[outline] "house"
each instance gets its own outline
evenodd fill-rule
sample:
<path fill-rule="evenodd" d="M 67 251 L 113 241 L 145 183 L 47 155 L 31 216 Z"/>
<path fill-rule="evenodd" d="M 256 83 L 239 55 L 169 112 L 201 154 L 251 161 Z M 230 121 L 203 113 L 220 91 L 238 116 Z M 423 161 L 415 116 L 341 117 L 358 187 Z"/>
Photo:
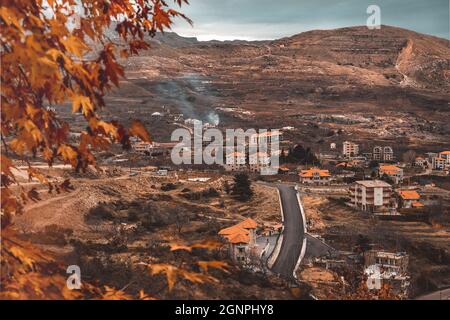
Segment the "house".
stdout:
<path fill-rule="evenodd" d="M 379 172 L 379 177 L 383 177 L 385 175 L 389 177 L 395 184 L 400 184 L 403 180 L 403 169 L 398 167 L 394 165 L 390 165 L 382 164 L 379 167 L 378 174 Z"/>
<path fill-rule="evenodd" d="M 450 151 L 443 151 L 439 153 L 439 157 L 443 159 L 445 159 L 445 163 L 449 165 L 450 165 Z"/>
<path fill-rule="evenodd" d="M 307 184 L 328 185 L 330 183 L 331 177 L 329 170 L 324 170 L 316 168 L 312 168 L 312 169 L 305 170 L 301 170 L 299 174 L 300 179 L 300 183 L 305 184 Z"/>
<path fill-rule="evenodd" d="M 218 234 L 228 243 L 228 249 L 231 259 L 237 263 L 246 264 L 248 261 L 250 251 L 256 246 L 256 234 L 257 224 L 252 218 L 247 218 L 247 219 L 237 224 L 227 228 L 220 230 Z"/>
<path fill-rule="evenodd" d="M 423 207 L 424 205 L 419 201 L 420 199 L 420 194 L 415 190 L 400 190 L 396 193 L 398 193 L 400 202 L 400 207 L 403 208 L 414 208 Z"/>
<path fill-rule="evenodd" d="M 387 283 L 393 292 L 400 295 L 407 296 L 410 278 L 407 271 L 409 262 L 409 256 L 403 252 L 399 252 L 395 253 L 375 250 L 370 250 L 364 254 L 365 275 L 367 276 L 367 286 L 369 290 L 380 290 Z"/>
<path fill-rule="evenodd" d="M 428 162 L 427 159 L 426 159 L 422 157 L 418 156 L 419 157 L 416 157 L 414 165 L 418 167 L 425 168 L 428 166 Z"/>
<path fill-rule="evenodd" d="M 379 161 L 393 161 L 394 159 L 394 157 L 393 148 L 389 146 L 383 146 L 385 147 L 377 146 L 373 147 L 372 160 Z"/>
<path fill-rule="evenodd" d="M 351 157 L 355 156 L 359 154 L 359 145 L 352 142 L 346 141 L 344 142 L 343 143 L 343 152 L 342 152 L 345 157 Z"/>
<path fill-rule="evenodd" d="M 246 157 L 245 153 L 238 152 L 234 151 L 236 152 L 227 152 L 225 159 L 224 167 L 226 171 L 242 171 L 247 169 L 246 161 Z"/>
<path fill-rule="evenodd" d="M 435 170 L 444 170 L 446 165 L 446 158 L 437 157 L 433 157 L 435 158 L 432 158 L 432 169 Z"/>
<path fill-rule="evenodd" d="M 351 198 L 351 202 L 353 206 L 363 211 L 368 212 L 380 212 L 387 211 L 389 208 L 391 197 L 392 189 L 391 185 L 386 182 L 379 180 L 364 180 L 360 181 L 356 181 L 350 189 Z"/>

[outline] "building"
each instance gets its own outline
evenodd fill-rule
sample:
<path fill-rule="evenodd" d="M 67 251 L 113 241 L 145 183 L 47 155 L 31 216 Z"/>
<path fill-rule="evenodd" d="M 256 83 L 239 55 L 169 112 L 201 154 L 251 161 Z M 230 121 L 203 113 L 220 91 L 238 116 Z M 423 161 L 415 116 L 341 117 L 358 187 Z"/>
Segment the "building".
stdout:
<path fill-rule="evenodd" d="M 345 141 L 343 144 L 343 155 L 346 157 L 351 157 L 355 156 L 359 154 L 359 145 L 348 141 Z"/>
<path fill-rule="evenodd" d="M 450 151 L 442 151 L 444 152 L 440 152 L 439 155 L 440 158 L 445 159 L 445 163 L 449 165 L 450 165 Z"/>
<path fill-rule="evenodd" d="M 331 176 L 329 170 L 324 170 L 316 168 L 311 168 L 313 169 L 303 170 L 299 173 L 300 183 L 305 184 L 309 184 L 326 185 L 330 184 Z"/>
<path fill-rule="evenodd" d="M 371 250 L 364 254 L 365 273 L 367 277 L 367 286 L 369 290 L 380 290 L 385 284 L 389 285 L 390 289 L 395 293 L 406 297 L 408 293 L 409 281 L 410 278 L 408 272 L 409 256 L 403 252 L 392 253 L 383 251 Z"/>
<path fill-rule="evenodd" d="M 257 224 L 252 218 L 247 218 L 247 219 L 237 224 L 227 228 L 220 230 L 218 234 L 228 243 L 228 249 L 231 259 L 237 263 L 246 264 L 249 258 L 250 250 L 256 246 L 256 234 Z"/>
<path fill-rule="evenodd" d="M 356 181 L 354 185 L 350 189 L 351 198 L 351 202 L 353 206 L 363 211 L 368 212 L 381 212 L 388 211 L 390 203 L 391 197 L 392 189 L 391 185 L 383 181 L 377 180 L 364 180 L 362 181 Z"/>
<path fill-rule="evenodd" d="M 246 159 L 246 155 L 245 153 L 237 152 L 227 152 L 225 159 L 224 167 L 226 171 L 242 171 L 247 170 Z"/>
<path fill-rule="evenodd" d="M 132 146 L 134 152 L 144 155 L 150 155 L 153 149 L 153 144 L 151 143 L 139 141 L 140 142 L 133 143 Z"/>
<path fill-rule="evenodd" d="M 378 172 L 380 178 L 384 176 L 385 175 L 389 177 L 395 184 L 400 184 L 403 180 L 403 169 L 393 165 L 380 164 Z"/>
<path fill-rule="evenodd" d="M 274 143 L 282 141 L 282 133 L 279 131 L 265 131 L 267 132 L 257 133 L 250 136 L 250 144 L 257 145 L 267 145 L 269 149 L 270 143 Z"/>
<path fill-rule="evenodd" d="M 331 150 L 335 150 L 336 148 L 336 143 L 330 143 L 330 148 Z"/>
<path fill-rule="evenodd" d="M 373 147 L 372 160 L 379 161 L 393 161 L 394 159 L 394 157 L 393 148 L 389 146 L 383 146 L 385 147 L 377 146 Z"/>
<path fill-rule="evenodd" d="M 420 199 L 420 194 L 415 190 L 400 190 L 397 192 L 399 196 L 399 203 L 401 208 L 417 208 L 425 206 L 419 201 Z"/>
<path fill-rule="evenodd" d="M 267 168 L 270 167 L 271 159 L 268 153 L 262 152 L 258 152 L 249 156 L 249 167 L 250 171 L 254 172 L 258 172 L 262 170 L 263 168 Z"/>
<path fill-rule="evenodd" d="M 418 167 L 425 168 L 428 166 L 428 162 L 427 159 L 426 159 L 422 157 L 418 156 L 419 157 L 416 157 L 414 165 Z"/>
<path fill-rule="evenodd" d="M 437 157 L 433 157 L 435 158 L 432 158 L 432 169 L 435 170 L 444 170 L 446 165 L 446 158 Z"/>

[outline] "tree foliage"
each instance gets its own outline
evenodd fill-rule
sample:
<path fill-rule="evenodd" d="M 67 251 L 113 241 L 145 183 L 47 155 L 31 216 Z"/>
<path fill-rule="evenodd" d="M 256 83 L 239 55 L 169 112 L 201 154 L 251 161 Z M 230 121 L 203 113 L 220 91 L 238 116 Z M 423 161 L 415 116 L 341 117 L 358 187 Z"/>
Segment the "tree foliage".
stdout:
<path fill-rule="evenodd" d="M 23 158 L 40 156 L 51 165 L 57 158 L 79 170 L 85 170 L 89 165 L 96 166 L 93 150 L 106 148 L 112 143 L 121 143 L 125 148 L 129 147 L 129 136 L 136 136 L 145 141 L 150 141 L 150 136 L 142 124 L 136 119 L 128 129 L 114 121 L 105 121 L 100 118 L 98 111 L 105 107 L 104 95 L 114 86 L 118 86 L 120 78 L 124 77 L 124 70 L 118 61 L 119 57 L 127 57 L 149 47 L 144 38 L 146 34 L 153 36 L 158 32 L 170 27 L 174 16 L 190 20 L 163 0 L 87 0 L 80 2 L 73 0 L 2 0 L 0 9 L 1 47 L 1 136 L 5 152 Z M 55 106 L 71 101 L 73 112 L 81 114 L 86 122 L 86 130 L 82 132 L 78 144 L 68 143 L 69 124 L 58 117 Z M 12 215 L 18 212 L 19 199 L 2 189 L 2 227 L 7 225 Z M 13 165 L 9 157 L 2 153 L 2 188 L 7 187 L 16 180 L 10 169 Z M 121 40 L 120 45 L 109 38 L 108 33 L 113 28 Z M 175 0 L 176 5 L 181 6 L 187 0 Z"/>
<path fill-rule="evenodd" d="M 18 184 L 13 172 L 14 164 L 12 159 L 17 158 L 26 161 L 31 157 L 41 157 L 51 166 L 56 159 L 72 165 L 76 170 L 86 170 L 88 166 L 97 167 L 94 151 L 107 149 L 113 143 L 120 143 L 125 149 L 130 146 L 129 138 L 134 135 L 145 141 L 150 141 L 150 135 L 141 122 L 135 119 L 128 129 L 116 121 L 103 120 L 99 115 L 99 110 L 106 107 L 104 97 L 124 76 L 124 69 L 119 62 L 119 58 L 125 58 L 149 47 L 145 39 L 146 35 L 152 36 L 170 27 L 174 18 L 179 17 L 191 23 L 189 19 L 174 8 L 181 7 L 188 0 L 174 0 L 172 5 L 163 0 L 1 0 L 0 12 L 1 94 L 1 137 L 2 143 L 1 166 L 1 225 L 2 231 L 1 296 L 8 298 L 30 299 L 53 298 L 78 298 L 73 292 L 60 291 L 65 287 L 65 279 L 61 274 L 61 268 L 41 250 L 19 240 L 11 227 L 12 217 L 20 212 L 26 201 L 39 201 L 39 193 L 33 189 L 27 192 L 20 185 L 18 194 L 11 190 L 11 184 Z M 69 143 L 70 124 L 58 117 L 58 105 L 71 102 L 72 112 L 82 115 L 86 124 L 77 143 Z M 61 183 L 49 182 L 45 176 L 29 164 L 28 172 L 30 179 L 34 178 L 49 186 L 49 192 L 72 189 L 67 179 Z M 130 297 L 122 291 L 107 287 L 103 289 L 92 287 L 87 289 L 92 297 L 126 299 Z M 120 39 L 119 43 L 112 41 L 108 35 L 114 31 Z M 139 298 L 149 298 L 142 291 Z"/>
<path fill-rule="evenodd" d="M 241 172 L 243 173 L 237 173 L 234 178 L 234 183 L 231 192 L 231 194 L 239 200 L 242 201 L 246 201 L 250 200 L 253 195 L 253 191 L 251 187 L 251 182 L 247 173 Z"/>

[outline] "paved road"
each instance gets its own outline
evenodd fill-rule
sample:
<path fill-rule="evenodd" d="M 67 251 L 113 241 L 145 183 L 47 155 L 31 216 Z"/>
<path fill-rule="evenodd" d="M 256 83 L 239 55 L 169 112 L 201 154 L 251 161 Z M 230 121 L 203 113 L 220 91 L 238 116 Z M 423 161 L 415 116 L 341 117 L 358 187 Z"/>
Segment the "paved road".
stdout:
<path fill-rule="evenodd" d="M 297 193 L 293 186 L 279 184 L 275 186 L 279 189 L 282 204 L 282 208 L 284 216 L 284 225 L 283 238 L 279 254 L 272 267 L 272 271 L 291 279 L 293 278 L 293 273 L 302 250 L 303 244 L 303 240 L 305 235 L 304 230 L 304 226 L 300 207 L 297 200 Z"/>

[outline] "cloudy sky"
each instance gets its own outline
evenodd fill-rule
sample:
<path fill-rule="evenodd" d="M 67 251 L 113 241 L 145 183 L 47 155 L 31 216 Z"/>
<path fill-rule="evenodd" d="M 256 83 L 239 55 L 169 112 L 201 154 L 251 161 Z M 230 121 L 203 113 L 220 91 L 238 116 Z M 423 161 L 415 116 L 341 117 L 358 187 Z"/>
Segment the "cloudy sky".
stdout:
<path fill-rule="evenodd" d="M 358 25 L 365 25 L 368 17 L 366 11 L 369 5 L 376 4 L 381 8 L 381 23 L 405 28 L 449 39 L 449 0 L 189 0 L 190 5 L 183 8 L 183 12 L 187 14 L 194 22 L 194 28 L 178 20 L 172 30 L 184 36 L 194 36 L 201 40 L 226 40 L 237 39 L 254 40 L 273 39 L 288 36 L 312 29 L 327 29 Z"/>

